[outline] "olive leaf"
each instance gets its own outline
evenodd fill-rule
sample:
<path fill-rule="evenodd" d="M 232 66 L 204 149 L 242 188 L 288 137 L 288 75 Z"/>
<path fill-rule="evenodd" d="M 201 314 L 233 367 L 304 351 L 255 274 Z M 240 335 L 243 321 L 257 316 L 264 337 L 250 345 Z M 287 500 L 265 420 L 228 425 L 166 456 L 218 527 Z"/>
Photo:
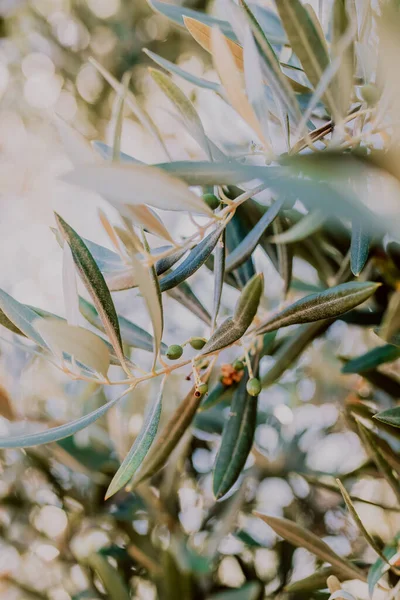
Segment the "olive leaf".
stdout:
<path fill-rule="evenodd" d="M 225 386 L 222 382 L 218 381 L 215 385 L 210 391 L 204 399 L 202 403 L 199 408 L 199 413 L 206 411 L 212 408 L 219 403 L 225 401 L 229 401 L 232 397 L 233 393 L 237 386 L 235 385 Z"/>
<path fill-rule="evenodd" d="M 213 472 L 213 493 L 217 500 L 224 496 L 238 480 L 252 448 L 257 418 L 257 398 L 249 395 L 245 389 L 249 378 L 246 373 L 233 395 L 229 415 L 223 431 L 220 448 L 215 461 Z"/>
<path fill-rule="evenodd" d="M 396 360 L 400 357 L 400 348 L 390 344 L 386 344 L 375 348 L 360 356 L 347 361 L 345 365 L 342 368 L 342 373 L 350 374 L 351 373 L 364 373 L 381 365 Z"/>
<path fill-rule="evenodd" d="M 230 272 L 236 269 L 251 256 L 253 252 L 267 228 L 275 219 L 284 205 L 284 200 L 282 199 L 274 202 L 257 223 L 246 236 L 235 248 L 228 256 L 226 262 L 226 271 Z"/>
<path fill-rule="evenodd" d="M 159 289 L 157 279 L 150 270 L 145 268 L 139 259 L 132 255 L 131 260 L 134 270 L 136 280 L 140 291 L 145 301 L 151 320 L 153 328 L 154 344 L 154 366 L 160 351 L 163 331 L 163 312 L 161 295 Z"/>
<path fill-rule="evenodd" d="M 148 166 L 124 164 L 90 164 L 79 166 L 65 175 L 61 178 L 68 183 L 80 186 L 103 195 L 111 202 L 118 207 L 125 204 L 140 205 L 145 204 L 166 210 L 184 210 L 213 216 L 212 212 L 202 200 L 192 192 L 188 188 L 183 182 L 169 174 L 153 166 Z"/>
<path fill-rule="evenodd" d="M 287 519 L 274 517 L 255 512 L 255 514 L 272 528 L 277 534 L 296 546 L 305 548 L 324 562 L 328 562 L 333 567 L 340 569 L 343 576 L 349 579 L 358 579 L 362 581 L 366 581 L 366 577 L 363 571 L 349 561 L 339 556 L 322 540 L 312 532 Z"/>
<path fill-rule="evenodd" d="M 383 550 L 384 560 L 382 558 L 378 558 L 375 562 L 370 568 L 368 574 L 368 589 L 370 597 L 372 598 L 375 587 L 379 581 L 383 576 L 389 569 L 388 561 L 390 561 L 398 552 L 397 545 L 393 543 L 385 546 Z"/>
<path fill-rule="evenodd" d="M 345 117 L 351 103 L 351 98 L 353 87 L 354 64 L 355 52 L 354 42 L 352 42 L 341 56 L 341 63 L 332 88 L 337 90 L 336 95 L 336 103 L 341 117 Z M 347 0 L 335 0 L 333 5 L 332 32 L 332 53 L 333 57 L 338 56 L 341 41 L 348 30 L 350 26 L 350 16 L 347 10 Z"/>
<path fill-rule="evenodd" d="M 277 247 L 278 266 L 278 270 L 284 284 L 283 291 L 284 298 L 287 296 L 291 284 L 293 265 L 293 252 L 291 246 L 284 244 L 279 244 Z M 279 216 L 272 222 L 272 228 L 275 235 L 279 236 L 284 232 L 285 220 Z"/>
<path fill-rule="evenodd" d="M 195 247 L 177 268 L 160 279 L 160 288 L 162 293 L 180 284 L 196 272 L 205 262 L 211 254 L 215 247 L 220 237 L 223 230 L 223 225 L 216 228 Z"/>
<path fill-rule="evenodd" d="M 394 427 L 400 427 L 400 407 L 394 407 L 396 408 L 387 409 L 376 414 L 373 418 L 383 423 L 390 425 Z"/>
<path fill-rule="evenodd" d="M 235 342 L 241 338 L 251 324 L 256 314 L 263 290 L 263 274 L 257 274 L 248 282 L 242 291 L 235 307 L 233 317 L 225 320 L 216 330 L 202 349 L 201 354 L 204 355 L 221 349 Z"/>
<path fill-rule="evenodd" d="M 146 410 L 142 427 L 132 446 L 111 482 L 106 492 L 105 499 L 109 498 L 120 490 L 124 486 L 128 483 L 142 463 L 146 456 L 153 442 L 157 432 L 161 415 L 163 390 L 164 388 L 164 379 L 159 392 L 150 402 Z"/>
<path fill-rule="evenodd" d="M 118 318 L 120 326 L 121 338 L 124 345 L 141 349 L 146 351 L 153 352 L 154 350 L 154 339 L 148 332 L 124 317 L 118 314 Z M 82 297 L 79 297 L 79 308 L 81 313 L 88 322 L 99 330 L 104 331 L 104 327 L 95 306 Z M 165 353 L 167 346 L 163 343 L 161 346 L 161 352 Z"/>
<path fill-rule="evenodd" d="M 118 318 L 111 295 L 103 276 L 89 250 L 83 241 L 73 228 L 68 225 L 61 216 L 55 213 L 57 224 L 60 232 L 63 238 L 69 245 L 76 265 L 82 280 L 87 290 L 92 298 L 110 341 L 123 367 L 125 364 L 124 356 Z"/>
<path fill-rule="evenodd" d="M 101 406 L 97 409 L 77 419 L 65 424 L 42 431 L 12 436 L 0 436 L 0 448 L 24 448 L 42 445 L 60 440 L 68 437 L 84 429 L 99 419 L 121 400 L 121 398 L 130 390 L 129 388 L 123 394 Z"/>
<path fill-rule="evenodd" d="M 126 586 L 122 577 L 116 568 L 110 564 L 106 558 L 99 553 L 93 553 L 88 556 L 86 560 L 88 565 L 94 570 L 100 579 L 105 589 L 110 600 L 130 600 L 130 594 Z"/>
<path fill-rule="evenodd" d="M 63 251 L 63 263 L 62 267 L 63 283 L 63 292 L 67 322 L 71 325 L 79 326 L 79 303 L 76 277 L 75 264 L 69 244 L 64 244 Z"/>
<path fill-rule="evenodd" d="M 362 303 L 372 296 L 380 285 L 379 283 L 367 282 L 349 282 L 337 286 L 324 291 L 320 293 L 312 294 L 303 298 L 282 311 L 272 318 L 258 327 L 257 334 L 261 334 L 294 324 L 308 323 L 324 319 L 332 319 L 348 311 Z"/>
<path fill-rule="evenodd" d="M 197 316 L 201 320 L 209 327 L 211 324 L 211 317 L 209 313 L 196 296 L 185 280 L 182 283 L 175 287 L 168 290 L 167 294 L 172 298 L 188 309 L 192 314 Z"/>
<path fill-rule="evenodd" d="M 43 348 L 47 348 L 47 346 L 43 339 L 39 334 L 33 324 L 37 319 L 38 315 L 32 309 L 17 301 L 3 290 L 0 289 L 0 309 L 6 318 L 2 320 L 2 324 L 15 333 L 23 334 L 30 339 Z"/>
<path fill-rule="evenodd" d="M 225 275 L 226 253 L 226 244 L 225 240 L 226 236 L 226 230 L 224 229 L 216 246 L 214 265 L 214 289 L 213 306 L 212 327 L 215 328 L 219 311 Z"/>
<path fill-rule="evenodd" d="M 276 0 L 276 5 L 292 49 L 298 57 L 307 76 L 313 86 L 317 87 L 322 75 L 329 65 L 330 62 L 324 38 L 321 34 L 319 24 L 319 22 L 317 27 L 315 20 L 310 14 L 305 6 L 298 0 Z M 334 96 L 331 84 L 325 93 L 325 99 L 330 110 L 335 114 L 336 108 Z"/>
<path fill-rule="evenodd" d="M 319 210 L 317 209 L 312 211 L 303 217 L 296 223 L 293 226 L 279 234 L 275 234 L 268 238 L 268 242 L 276 244 L 282 244 L 291 243 L 303 240 L 319 230 L 326 220 L 326 216 Z"/>
<path fill-rule="evenodd" d="M 33 325 L 52 352 L 62 362 L 64 352 L 70 355 L 74 359 L 87 366 L 95 372 L 106 376 L 110 362 L 110 356 L 107 347 L 104 343 L 98 336 L 87 330 L 80 327 L 70 325 L 66 322 L 60 319 L 42 318 L 37 318 Z"/>
<path fill-rule="evenodd" d="M 113 160 L 113 148 L 107 144 L 99 140 L 92 141 L 92 146 L 101 157 L 106 160 Z M 123 152 L 119 152 L 118 161 L 123 162 L 137 164 L 143 164 L 142 162 L 127 154 Z"/>
<path fill-rule="evenodd" d="M 359 223 L 353 222 L 352 226 L 351 243 L 351 268 L 352 272 L 356 277 L 360 274 L 368 258 L 369 250 L 370 236 Z"/>
<path fill-rule="evenodd" d="M 173 82 L 171 78 L 166 75 L 161 71 L 156 69 L 150 69 L 150 74 L 156 83 L 178 110 L 188 131 L 206 153 L 211 161 L 212 155 L 206 134 L 199 116 L 193 105 L 177 85 Z"/>

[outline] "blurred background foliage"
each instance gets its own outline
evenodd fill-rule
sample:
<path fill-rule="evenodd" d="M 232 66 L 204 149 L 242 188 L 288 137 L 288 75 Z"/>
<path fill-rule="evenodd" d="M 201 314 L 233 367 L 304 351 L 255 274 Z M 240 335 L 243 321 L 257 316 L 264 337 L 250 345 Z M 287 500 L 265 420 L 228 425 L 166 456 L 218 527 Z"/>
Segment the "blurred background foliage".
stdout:
<path fill-rule="evenodd" d="M 104 492 L 142 422 L 143 405 L 154 391 L 150 383 L 125 401 L 124 406 L 72 438 L 45 447 L 1 452 L 0 505 L 0 596 L 6 600 L 38 598 L 52 600 L 127 598 L 150 600 L 154 598 L 214 598 L 240 600 L 289 596 L 293 598 L 328 597 L 322 593 L 282 592 L 286 584 L 313 574 L 320 563 L 308 550 L 294 548 L 251 514 L 253 510 L 290 518 L 327 540 L 338 554 L 372 564 L 377 558 L 350 520 L 332 475 L 340 475 L 354 496 L 364 499 L 356 507 L 367 529 L 387 544 L 392 543 L 400 524 L 400 517 L 392 489 L 380 476 L 362 448 L 351 415 L 360 397 L 383 409 L 392 406 L 384 392 L 375 392 L 366 378 L 340 375 L 341 360 L 333 357 L 359 355 L 371 346 L 372 332 L 338 320 L 325 337 L 316 340 L 293 369 L 260 396 L 256 445 L 241 490 L 216 505 L 212 494 L 210 474 L 224 420 L 224 402 L 196 418 L 194 434 L 185 436 L 173 459 L 151 487 L 144 485 L 134 494 L 124 491 L 105 503 Z M 146 72 L 149 61 L 141 48 L 146 47 L 172 61 L 189 65 L 198 74 L 212 74 L 210 60 L 188 34 L 168 22 L 140 0 L 1 0 L 0 83 L 0 170 L 1 196 L 0 251 L 3 257 L 0 284 L 16 298 L 61 313 L 63 309 L 60 278 L 61 257 L 48 227 L 52 222 L 51 209 L 60 203 L 72 222 L 79 221 L 90 239 L 105 240 L 90 210 L 82 214 L 79 197 L 69 198 L 66 191 L 50 183 L 50 175 L 64 169 L 66 160 L 50 121 L 54 111 L 90 139 L 110 139 L 115 94 L 87 59 L 92 55 L 119 80 L 126 71 L 132 70 L 131 88 L 156 120 L 177 158 L 195 156 L 192 142 L 160 109 L 160 99 Z M 13 421 L 23 417 L 30 424 L 50 423 L 56 425 L 104 401 L 100 394 L 88 400 L 88 390 L 77 382 L 68 383 L 23 348 L 4 339 L 1 345 L 0 431 L 12 431 Z M 126 109 L 122 150 L 134 147 L 136 157 L 154 162 L 161 157 L 134 117 Z M 191 315 L 169 304 L 169 335 L 173 337 L 177 324 L 192 336 Z M 183 396 L 183 385 L 173 375 L 169 381 L 168 411 L 173 411 Z M 398 472 L 399 439 L 384 433 L 390 457 Z M 272 303 L 279 296 L 280 279 L 272 268 L 267 278 Z M 314 286 L 314 274 L 298 259 L 294 271 Z M 398 387 L 398 361 L 384 367 L 383 374 Z M 355 581 L 351 589 L 357 597 L 366 598 L 366 585 Z M 206 2 L 193 0 L 184 6 L 201 10 L 210 9 Z M 202 115 L 202 101 L 188 88 Z M 133 310 L 126 295 L 118 305 Z M 216 103 L 215 122 L 225 117 Z M 200 293 L 205 280 L 200 278 L 196 288 Z"/>

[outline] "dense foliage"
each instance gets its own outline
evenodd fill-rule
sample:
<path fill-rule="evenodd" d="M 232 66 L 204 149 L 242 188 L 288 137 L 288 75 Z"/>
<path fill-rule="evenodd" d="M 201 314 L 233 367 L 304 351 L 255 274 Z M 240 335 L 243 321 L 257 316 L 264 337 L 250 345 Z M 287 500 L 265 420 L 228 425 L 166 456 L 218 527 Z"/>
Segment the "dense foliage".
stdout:
<path fill-rule="evenodd" d="M 266 597 L 363 599 L 375 593 L 388 600 L 400 595 L 398 538 L 399 476 L 400 381 L 395 367 L 400 356 L 399 94 L 396 74 L 400 26 L 400 8 L 395 0 L 359 3 L 348 0 L 335 0 L 322 23 L 311 7 L 298 0 L 276 0 L 275 9 L 228 0 L 221 2 L 225 19 L 153 0 L 151 7 L 183 28 L 211 55 L 219 81 L 204 80 L 149 50 L 152 78 L 171 104 L 174 116 L 198 145 L 199 160 L 175 161 L 152 119 L 130 91 L 130 73 L 117 79 L 96 60 L 91 62 L 116 92 L 117 106 L 112 147 L 100 141 L 89 143 L 60 119 L 57 128 L 74 168 L 62 177 L 72 192 L 77 186 L 99 194 L 115 209 L 115 223 L 101 210 L 99 216 L 113 251 L 81 236 L 61 215 L 55 214 L 54 236 L 63 252 L 64 317 L 21 303 L 0 289 L 0 323 L 39 358 L 62 372 L 72 400 L 87 408 L 75 420 L 24 433 L 12 429 L 0 438 L 1 449 L 26 448 L 25 460 L 51 488 L 70 523 L 60 548 L 65 571 L 78 561 L 86 578 L 83 592 L 67 590 L 74 598 L 108 597 L 114 600 L 137 597 L 249 600 Z M 165 162 L 146 165 L 121 151 L 122 116 L 127 106 L 150 132 L 165 155 Z M 226 104 L 233 124 L 223 143 L 214 140 L 192 102 L 179 86 L 181 80 L 214 94 Z M 141 425 L 124 456 L 115 436 L 115 421 L 102 419 L 122 404 L 125 419 L 144 388 L 147 400 Z M 140 296 L 151 321 L 152 331 L 116 312 L 116 297 L 125 290 Z M 163 308 L 170 298 L 191 314 L 192 333 L 187 340 L 176 326 L 169 346 L 162 340 L 170 313 Z M 85 522 L 106 532 L 108 544 L 86 554 L 73 549 L 73 537 L 85 534 Z M 296 578 L 296 546 L 308 550 L 315 558 L 312 575 Z M 290 499 L 278 507 L 261 492 L 279 479 Z M 348 529 L 349 550 L 336 549 L 334 535 L 346 531 L 340 511 L 345 511 L 358 530 Z M 383 541 L 363 520 L 365 506 L 387 524 Z M 294 421 L 306 402 L 321 410 L 321 422 Z M 308 455 L 313 435 L 321 440 L 319 454 L 331 455 L 331 468 L 321 467 L 321 457 Z M 348 433 L 361 458 L 355 465 L 339 448 Z M 356 354 L 340 343 L 342 337 L 364 339 L 364 351 Z M 171 210 L 183 220 L 185 231 L 178 236 L 167 223 Z M 7 497 L 16 515 L 26 491 L 13 489 Z M 363 496 L 363 483 L 378 481 L 380 491 L 373 497 Z M 79 435 L 96 422 L 100 429 L 82 445 Z M 81 488 L 73 476 L 78 469 L 88 478 Z M 189 503 L 196 514 L 195 526 L 184 513 Z M 196 293 L 196 280 L 200 277 L 207 293 Z M 10 417 L 9 400 L 4 396 L 3 416 Z M 236 141 L 236 122 L 245 134 Z M 87 295 L 78 295 L 77 277 Z M 326 412 L 334 401 L 340 411 Z"/>

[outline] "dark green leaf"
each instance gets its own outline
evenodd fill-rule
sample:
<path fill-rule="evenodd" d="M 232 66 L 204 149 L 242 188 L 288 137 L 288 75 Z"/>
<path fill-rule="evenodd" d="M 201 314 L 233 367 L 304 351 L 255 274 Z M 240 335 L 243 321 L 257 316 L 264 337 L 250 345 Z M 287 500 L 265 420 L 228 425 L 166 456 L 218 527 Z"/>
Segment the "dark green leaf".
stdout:
<path fill-rule="evenodd" d="M 279 234 L 275 234 L 268 240 L 272 243 L 277 244 L 297 242 L 306 238 L 317 231 L 322 226 L 326 219 L 326 217 L 317 209 L 304 216 L 290 228 Z"/>
<path fill-rule="evenodd" d="M 396 407 L 379 412 L 378 414 L 374 415 L 374 419 L 395 427 L 400 427 L 400 407 Z"/>
<path fill-rule="evenodd" d="M 293 266 L 293 254 L 292 247 L 286 244 L 280 244 L 277 246 L 278 266 L 279 273 L 284 283 L 283 294 L 286 299 L 291 283 Z M 272 224 L 274 235 L 278 236 L 283 234 L 285 220 L 278 216 Z"/>
<path fill-rule="evenodd" d="M 241 338 L 251 324 L 256 314 L 263 289 L 263 276 L 259 274 L 253 277 L 246 285 L 241 294 L 236 304 L 233 317 L 225 320 L 217 329 L 202 349 L 201 354 L 207 354 L 216 351 L 233 343 Z"/>
<path fill-rule="evenodd" d="M 223 287 L 225 274 L 226 258 L 226 231 L 224 230 L 218 243 L 217 244 L 215 252 L 214 269 L 214 289 L 213 306 L 212 329 L 216 326 L 217 319 L 220 306 Z"/>
<path fill-rule="evenodd" d="M 356 277 L 360 274 L 368 257 L 370 236 L 369 235 L 360 224 L 353 222 L 352 226 L 351 249 L 351 268 L 352 272 Z"/>
<path fill-rule="evenodd" d="M 110 600 L 130 600 L 130 595 L 121 576 L 116 569 L 116 568 L 111 565 L 105 557 L 98 553 L 94 553 L 87 558 L 87 562 L 100 578 Z"/>
<path fill-rule="evenodd" d="M 324 319 L 330 319 L 335 318 L 357 306 L 365 301 L 374 294 L 380 284 L 369 282 L 349 282 L 337 286 L 316 294 L 312 294 L 303 298 L 279 313 L 274 317 L 263 324 L 257 329 L 257 333 L 259 334 L 295 324 L 308 323 Z"/>
<path fill-rule="evenodd" d="M 342 372 L 347 374 L 352 373 L 362 373 L 368 371 L 388 362 L 392 362 L 400 357 L 400 348 L 387 343 L 386 345 L 377 347 L 358 357 L 349 360 L 342 368 Z"/>
<path fill-rule="evenodd" d="M 389 568 L 387 563 L 391 558 L 397 554 L 397 546 L 393 545 L 388 545 L 383 549 L 383 553 L 386 559 L 378 558 L 374 564 L 370 568 L 368 574 L 368 588 L 370 597 L 372 598 L 375 587 L 381 578 Z"/>
<path fill-rule="evenodd" d="M 160 280 L 160 287 L 162 293 L 180 284 L 196 272 L 204 263 L 211 254 L 219 239 L 223 229 L 223 226 L 218 227 L 197 245 L 189 254 L 186 258 L 175 270 L 168 274 Z"/>
<path fill-rule="evenodd" d="M 279 213 L 284 204 L 284 200 L 278 200 L 267 210 L 257 224 L 235 248 L 228 256 L 226 262 L 226 271 L 230 272 L 236 269 L 246 261 L 252 254 L 268 226 L 272 223 Z"/>
<path fill-rule="evenodd" d="M 69 245 L 75 262 L 83 282 L 93 301 L 104 326 L 106 332 L 115 351 L 123 366 L 125 363 L 118 318 L 111 295 L 104 278 L 88 248 L 78 234 L 56 213 L 56 220 L 60 231 L 64 239 Z"/>
<path fill-rule="evenodd" d="M 233 385 L 229 386 L 225 386 L 222 382 L 218 382 L 211 390 L 205 398 L 199 408 L 199 412 L 203 412 L 208 410 L 212 408 L 216 405 L 222 402 L 230 401 L 236 386 Z"/>
<path fill-rule="evenodd" d="M 228 492 L 236 482 L 240 475 L 244 467 L 251 450 L 256 426 L 257 408 L 257 398 L 249 395 L 246 391 L 246 384 L 248 380 L 248 374 L 242 378 L 242 379 L 237 389 L 234 393 L 232 400 L 229 416 L 223 431 L 220 448 L 215 462 L 213 474 L 213 490 L 215 498 L 218 500 Z"/>

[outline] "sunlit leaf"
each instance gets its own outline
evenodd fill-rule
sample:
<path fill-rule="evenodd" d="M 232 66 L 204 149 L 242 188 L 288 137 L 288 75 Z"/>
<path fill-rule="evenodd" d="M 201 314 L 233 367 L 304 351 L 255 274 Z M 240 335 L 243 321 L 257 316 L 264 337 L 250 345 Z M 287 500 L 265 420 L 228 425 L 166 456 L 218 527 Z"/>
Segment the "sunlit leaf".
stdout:
<path fill-rule="evenodd" d="M 375 562 L 370 568 L 368 574 L 368 588 L 370 597 L 372 598 L 375 587 L 383 575 L 389 570 L 389 566 L 387 562 L 396 555 L 398 551 L 396 545 L 388 545 L 382 550 L 386 560 L 381 559 L 383 558 L 378 558 Z"/>
<path fill-rule="evenodd" d="M 132 218 L 135 225 L 139 225 L 149 232 L 173 243 L 173 239 L 159 217 L 148 207 L 144 205 L 129 205 L 127 208 L 129 214 Z"/>
<path fill-rule="evenodd" d="M 296 546 L 305 548 L 324 562 L 327 562 L 341 571 L 346 578 L 351 579 L 357 579 L 363 581 L 367 581 L 364 572 L 347 560 L 338 555 L 321 539 L 309 530 L 287 519 L 274 517 L 258 513 L 254 513 L 270 526 L 277 534 Z"/>
<path fill-rule="evenodd" d="M 210 159 L 212 158 L 209 143 L 199 116 L 193 105 L 181 90 L 172 80 L 169 76 L 165 75 L 162 71 L 155 69 L 150 69 L 150 73 L 153 79 L 177 109 L 182 117 L 184 124 L 188 131 L 206 153 Z"/>
<path fill-rule="evenodd" d="M 163 389 L 163 383 L 159 394 L 149 401 L 149 405 L 146 410 L 142 427 L 132 446 L 111 482 L 106 493 L 105 499 L 109 498 L 120 490 L 124 486 L 128 483 L 142 463 L 146 456 L 152 444 L 157 433 L 161 414 Z"/>
<path fill-rule="evenodd" d="M 317 86 L 322 75 L 329 65 L 329 57 L 326 48 L 325 41 L 306 8 L 299 0 L 277 0 L 276 5 L 289 40 L 290 45 L 298 57 L 308 78 L 313 86 Z M 325 98 L 330 109 L 334 111 L 335 107 L 334 97 L 329 87 L 325 94 Z"/>
<path fill-rule="evenodd" d="M 124 345 L 141 349 L 146 351 L 153 352 L 154 350 L 154 341 L 152 336 L 146 331 L 128 319 L 118 314 L 118 317 L 122 341 Z M 79 301 L 79 308 L 81 313 L 90 324 L 104 332 L 104 327 L 96 309 L 95 306 L 80 296 Z M 162 343 L 161 348 L 162 353 L 165 353 L 166 349 L 166 345 Z"/>
<path fill-rule="evenodd" d="M 348 311 L 362 303 L 374 294 L 380 284 L 369 282 L 349 282 L 337 286 L 316 294 L 312 294 L 303 298 L 279 313 L 275 316 L 260 326 L 257 330 L 258 334 L 265 333 L 283 327 L 295 324 L 308 323 L 324 319 L 332 319 Z"/>
<path fill-rule="evenodd" d="M 121 396 L 119 396 L 103 405 L 99 408 L 71 422 L 43 431 L 12 436 L 0 436 L 0 448 L 23 448 L 37 446 L 57 441 L 70 436 L 84 429 L 99 419 L 119 401 L 126 392 Z"/>
<path fill-rule="evenodd" d="M 54 354 L 62 362 L 64 351 L 76 360 L 92 369 L 93 371 L 106 376 L 110 362 L 110 358 L 108 350 L 103 341 L 97 336 L 91 332 L 80 327 L 72 326 L 60 319 L 49 319 L 39 318 L 34 323 L 35 328 Z"/>
<path fill-rule="evenodd" d="M 218 29 L 211 30 L 211 46 L 212 54 L 215 66 L 228 99 L 231 105 L 234 109 L 253 130 L 264 144 L 268 147 L 268 142 L 265 138 L 255 113 L 244 92 L 244 81 L 235 61 L 234 49 L 231 42 L 225 38 Z M 194 24 L 191 21 L 191 34 L 194 26 L 197 29 L 201 28 L 201 24 Z M 187 18 L 184 23 L 189 27 Z"/>
<path fill-rule="evenodd" d="M 222 93 L 222 88 L 220 84 L 197 76 L 185 70 L 164 58 L 145 48 L 144 52 L 156 63 L 171 73 L 178 76 L 192 84 L 202 88 L 211 90 L 221 95 Z"/>
<path fill-rule="evenodd" d="M 37 320 L 37 313 L 30 308 L 18 302 L 3 290 L 0 289 L 0 309 L 5 316 L 7 320 L 1 323 L 15 333 L 21 333 L 42 347 L 47 348 L 46 344 L 33 325 L 34 321 Z"/>
<path fill-rule="evenodd" d="M 248 374 L 242 378 L 237 390 L 233 394 L 229 415 L 223 431 L 220 448 L 215 463 L 213 473 L 213 489 L 214 495 L 217 500 L 224 496 L 232 487 L 238 479 L 244 467 L 251 450 L 256 426 L 257 410 L 257 398 L 250 396 L 246 390 L 246 386 L 248 379 Z"/>
<path fill-rule="evenodd" d="M 154 167 L 135 165 L 104 164 L 106 165 L 91 165 L 81 166 L 76 168 L 62 177 L 64 181 L 86 188 L 105 196 L 111 202 L 119 206 L 123 204 L 141 205 L 146 204 L 166 210 L 180 210 L 212 215 L 212 212 L 202 200 L 187 188 L 183 182 L 164 172 Z"/>
<path fill-rule="evenodd" d="M 162 293 L 180 284 L 196 272 L 206 261 L 211 254 L 217 243 L 221 235 L 223 228 L 221 225 L 215 229 L 194 248 L 185 259 L 177 268 L 160 279 L 160 287 Z"/>
<path fill-rule="evenodd" d="M 134 269 L 135 277 L 140 291 L 145 301 L 151 320 L 153 328 L 154 344 L 154 362 L 157 358 L 161 347 L 161 340 L 163 332 L 163 324 L 164 326 L 161 295 L 157 288 L 157 284 L 152 275 L 149 269 L 146 269 L 141 262 L 133 255 L 131 259 Z"/>
<path fill-rule="evenodd" d="M 89 250 L 83 241 L 73 228 L 68 225 L 57 213 L 56 216 L 56 221 L 61 234 L 70 247 L 76 265 L 82 280 L 93 301 L 103 323 L 104 328 L 115 351 L 121 362 L 122 367 L 124 364 L 124 357 L 118 319 L 112 298 L 103 276 Z"/>
<path fill-rule="evenodd" d="M 352 42 L 341 56 L 341 63 L 335 81 L 333 88 L 336 92 L 336 103 L 339 109 L 341 117 L 345 117 L 351 103 L 351 97 L 353 89 L 354 59 L 355 50 L 354 47 L 354 42 Z M 332 35 L 332 52 L 333 56 L 337 55 L 339 51 L 341 41 L 348 30 L 350 26 L 350 17 L 347 11 L 347 0 L 335 0 L 333 6 Z"/>

